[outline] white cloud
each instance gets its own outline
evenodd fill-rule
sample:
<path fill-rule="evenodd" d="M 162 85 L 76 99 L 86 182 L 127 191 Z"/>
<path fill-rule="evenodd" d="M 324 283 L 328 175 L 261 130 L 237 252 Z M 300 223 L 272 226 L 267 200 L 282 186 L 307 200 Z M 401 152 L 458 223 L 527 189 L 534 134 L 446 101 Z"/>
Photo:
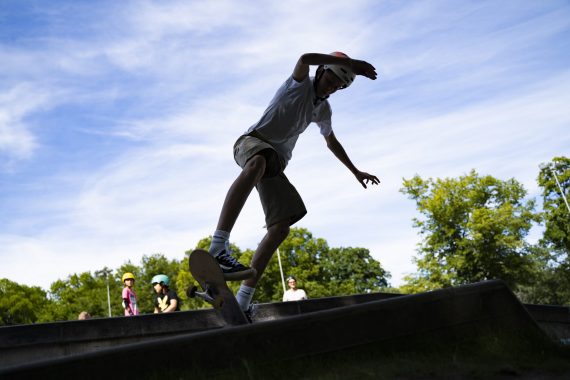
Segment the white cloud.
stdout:
<path fill-rule="evenodd" d="M 302 195 L 310 212 L 298 225 L 329 241 L 330 246 L 366 246 L 393 276 L 392 284 L 399 285 L 403 273 L 413 272 L 412 257 L 418 238 L 411 225 L 415 205 L 398 192 L 402 177 L 456 177 L 474 168 L 482 174 L 518 179 L 534 191 L 538 163 L 568 152 L 568 100 L 569 74 L 560 66 L 535 63 L 545 54 L 556 55 L 556 47 L 548 41 L 568 31 L 567 8 L 546 10 L 534 18 L 531 5 L 501 13 L 495 5 L 446 2 L 399 5 L 374 2 L 268 2 L 262 7 L 229 1 L 131 2 L 99 14 L 88 35 L 58 34 L 39 37 L 34 49 L 9 45 L 9 53 L 0 53 L 7 70 L 2 78 L 10 90 L 0 97 L 0 147 L 13 159 L 28 158 L 30 167 L 41 164 L 33 151 L 44 142 L 34 131 L 56 106 L 65 106 L 66 129 L 75 131 L 74 140 L 64 143 L 48 130 L 42 130 L 65 161 L 69 150 L 101 153 L 78 155 L 77 170 L 62 169 L 70 162 L 46 162 L 41 177 L 23 179 L 58 191 L 28 191 L 4 217 L 7 223 L 0 235 L 2 264 L 0 276 L 48 288 L 50 282 L 72 273 L 108 267 L 116 268 L 129 259 L 136 263 L 143 254 L 161 252 L 178 259 L 200 239 L 212 233 L 227 189 L 239 171 L 231 155 L 232 142 L 260 116 L 277 87 L 291 72 L 298 56 L 305 52 L 343 50 L 357 58 L 369 59 L 380 71 L 379 81 L 358 80 L 350 90 L 333 96 L 334 129 L 357 166 L 379 176 L 383 185 L 364 190 L 329 152 L 314 126 L 301 137 L 287 173 Z M 263 235 L 263 215 L 254 190 L 231 236 L 240 248 L 254 248 Z"/>
<path fill-rule="evenodd" d="M 31 83 L 22 83 L 8 89 L 8 90 L 0 95 L 0 157 L 4 161 L 0 169 L 5 169 L 12 163 L 18 160 L 30 158 L 37 147 L 38 143 L 32 131 L 33 125 L 28 122 L 27 118 L 35 113 L 49 109 L 52 105 L 52 95 L 43 89 L 35 86 Z"/>

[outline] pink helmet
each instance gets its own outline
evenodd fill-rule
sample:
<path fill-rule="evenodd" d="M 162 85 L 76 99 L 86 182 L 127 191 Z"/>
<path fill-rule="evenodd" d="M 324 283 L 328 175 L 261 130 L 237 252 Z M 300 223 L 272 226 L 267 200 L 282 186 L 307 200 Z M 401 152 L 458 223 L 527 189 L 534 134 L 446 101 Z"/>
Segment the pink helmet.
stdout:
<path fill-rule="evenodd" d="M 331 70 L 343 83 L 342 87 L 343 89 L 348 87 L 352 84 L 354 80 L 356 75 L 352 71 L 350 68 L 344 66 L 334 65 L 324 65 L 324 70 Z M 341 52 L 334 52 L 329 55 L 337 56 L 338 57 L 349 58 L 348 55 Z"/>

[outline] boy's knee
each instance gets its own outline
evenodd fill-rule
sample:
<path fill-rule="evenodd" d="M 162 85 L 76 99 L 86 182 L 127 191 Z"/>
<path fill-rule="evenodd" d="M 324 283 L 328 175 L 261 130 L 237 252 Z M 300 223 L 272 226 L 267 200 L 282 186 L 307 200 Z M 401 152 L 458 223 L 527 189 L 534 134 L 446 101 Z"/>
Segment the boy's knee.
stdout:
<path fill-rule="evenodd" d="M 247 162 L 246 167 L 251 161 L 252 166 L 257 170 L 261 171 L 263 168 L 263 178 L 269 178 L 274 177 L 278 175 L 283 171 L 282 167 L 281 162 L 275 150 L 267 148 L 260 151 Z"/>
<path fill-rule="evenodd" d="M 255 155 L 255 156 L 248 160 L 243 170 L 254 175 L 260 179 L 263 175 L 265 171 L 266 167 L 266 158 L 261 155 Z"/>
<path fill-rule="evenodd" d="M 290 227 L 288 222 L 280 222 L 275 224 L 268 228 L 268 232 L 274 239 L 283 240 L 287 237 L 290 231 Z"/>

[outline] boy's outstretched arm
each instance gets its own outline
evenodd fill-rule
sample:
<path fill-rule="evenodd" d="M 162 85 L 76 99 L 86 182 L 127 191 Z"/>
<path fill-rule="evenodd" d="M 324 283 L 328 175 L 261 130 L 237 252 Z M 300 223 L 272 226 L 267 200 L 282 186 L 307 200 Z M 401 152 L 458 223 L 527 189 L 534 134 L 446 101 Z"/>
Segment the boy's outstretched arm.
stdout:
<path fill-rule="evenodd" d="M 357 75 L 365 76 L 373 80 L 377 79 L 377 74 L 375 68 L 367 62 L 360 60 L 335 56 L 329 54 L 311 53 L 304 53 L 299 59 L 293 72 L 293 78 L 298 82 L 302 81 L 309 73 L 310 65 L 339 65 L 348 67 Z"/>
<path fill-rule="evenodd" d="M 340 161 L 354 174 L 356 178 L 361 184 L 364 188 L 367 188 L 366 184 L 370 183 L 373 185 L 377 185 L 380 183 L 379 179 L 375 176 L 365 172 L 359 171 L 354 165 L 351 161 L 346 152 L 342 146 L 333 133 L 329 134 L 331 135 L 325 137 L 326 142 L 327 146 Z"/>

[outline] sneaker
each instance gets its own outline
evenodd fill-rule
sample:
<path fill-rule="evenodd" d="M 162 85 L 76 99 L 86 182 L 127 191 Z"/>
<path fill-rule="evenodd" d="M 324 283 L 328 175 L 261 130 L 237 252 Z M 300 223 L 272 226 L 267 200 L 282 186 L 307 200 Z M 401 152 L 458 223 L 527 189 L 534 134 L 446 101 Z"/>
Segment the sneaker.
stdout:
<path fill-rule="evenodd" d="M 241 280 L 255 276 L 255 270 L 240 263 L 235 259 L 227 249 L 223 249 L 215 258 L 219 265 L 222 271 L 225 280 L 234 281 Z"/>

